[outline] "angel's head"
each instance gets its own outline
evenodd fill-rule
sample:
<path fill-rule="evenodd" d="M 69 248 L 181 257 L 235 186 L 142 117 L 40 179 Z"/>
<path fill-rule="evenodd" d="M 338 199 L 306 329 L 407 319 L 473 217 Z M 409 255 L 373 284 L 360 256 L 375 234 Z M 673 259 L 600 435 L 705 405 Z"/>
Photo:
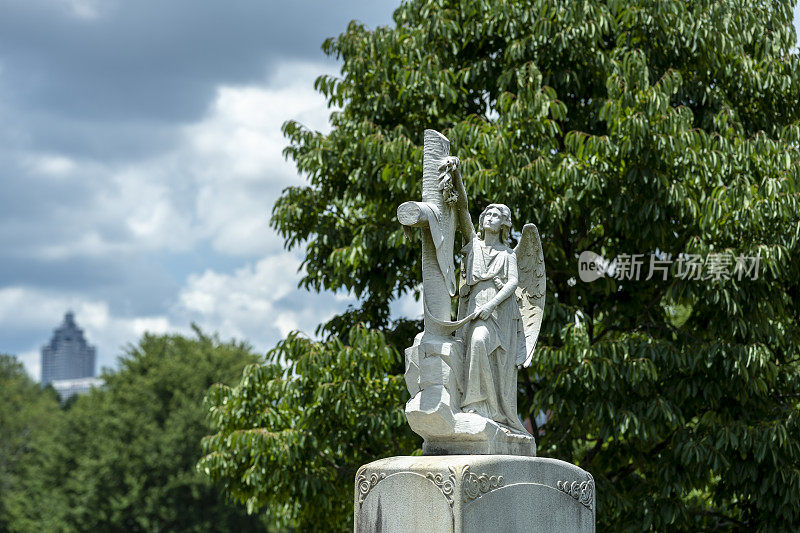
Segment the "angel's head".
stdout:
<path fill-rule="evenodd" d="M 481 239 L 485 238 L 485 232 L 488 231 L 499 233 L 500 240 L 505 244 L 508 244 L 512 226 L 510 209 L 504 204 L 490 204 L 484 209 L 479 218 L 479 227 L 478 234 Z"/>

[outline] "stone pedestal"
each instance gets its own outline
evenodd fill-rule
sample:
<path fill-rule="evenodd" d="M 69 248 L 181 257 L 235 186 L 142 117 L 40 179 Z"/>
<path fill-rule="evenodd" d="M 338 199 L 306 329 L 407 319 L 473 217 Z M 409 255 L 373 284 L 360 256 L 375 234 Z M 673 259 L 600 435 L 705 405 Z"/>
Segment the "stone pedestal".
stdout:
<path fill-rule="evenodd" d="M 354 504 L 354 529 L 355 533 L 464 532 L 595 532 L 595 484 L 591 475 L 576 466 L 555 459 L 504 455 L 449 455 L 445 456 L 395 457 L 375 461 L 361 467 L 356 476 Z"/>

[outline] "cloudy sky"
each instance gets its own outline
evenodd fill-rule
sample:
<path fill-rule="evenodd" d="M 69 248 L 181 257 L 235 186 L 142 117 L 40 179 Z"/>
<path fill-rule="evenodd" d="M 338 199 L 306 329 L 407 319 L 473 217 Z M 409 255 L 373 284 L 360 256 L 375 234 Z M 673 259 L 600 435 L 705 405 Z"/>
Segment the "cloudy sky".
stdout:
<path fill-rule="evenodd" d="M 143 332 L 187 331 L 192 321 L 227 338 L 238 337 L 265 351 L 293 328 L 313 334 L 316 325 L 354 301 L 345 294 L 315 294 L 297 290 L 299 255 L 284 252 L 281 239 L 267 225 L 271 206 L 284 187 L 303 182 L 280 154 L 286 143 L 279 129 L 284 120 L 295 119 L 313 128 L 326 131 L 329 111 L 312 84 L 319 74 L 337 72 L 338 65 L 319 50 L 324 38 L 341 33 L 354 18 L 372 26 L 389 24 L 397 0 L 238 0 L 234 2 L 86 0 L 0 0 L 0 351 L 18 355 L 36 380 L 40 373 L 39 350 L 70 308 L 98 351 L 98 367 L 114 365 L 123 345 L 136 341 Z"/>
<path fill-rule="evenodd" d="M 315 294 L 297 290 L 299 255 L 284 252 L 281 241 L 267 225 L 270 208 L 284 186 L 303 183 L 280 153 L 285 144 L 279 129 L 284 120 L 295 119 L 315 129 L 326 130 L 329 111 L 312 86 L 317 75 L 337 72 L 337 63 L 323 55 L 319 47 L 324 39 L 342 32 L 350 20 L 357 19 L 372 27 L 389 23 L 397 0 L 238 0 L 234 2 L 86 0 L 0 0 L 0 351 L 18 355 L 36 380 L 40 372 L 40 349 L 69 308 L 98 350 L 98 367 L 114 365 L 122 346 L 136 341 L 143 332 L 188 332 L 191 321 L 226 338 L 246 339 L 263 352 L 293 328 L 313 334 L 315 326 L 354 301 L 346 294 Z M 420 305 L 407 298 L 395 309 L 402 315 L 420 315 Z"/>

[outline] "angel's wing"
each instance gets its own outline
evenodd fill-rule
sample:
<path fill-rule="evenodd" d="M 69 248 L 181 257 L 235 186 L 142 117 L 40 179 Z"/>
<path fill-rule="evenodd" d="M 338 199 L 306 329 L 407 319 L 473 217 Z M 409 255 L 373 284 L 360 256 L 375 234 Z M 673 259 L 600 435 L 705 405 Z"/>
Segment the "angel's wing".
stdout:
<path fill-rule="evenodd" d="M 541 241 L 537 227 L 529 223 L 524 226 L 520 240 L 515 250 L 519 277 L 516 295 L 522 318 L 526 340 L 524 362 L 521 353 L 516 362 L 525 367 L 530 366 L 535 347 L 540 331 L 545 303 L 546 283 L 545 266 Z"/>

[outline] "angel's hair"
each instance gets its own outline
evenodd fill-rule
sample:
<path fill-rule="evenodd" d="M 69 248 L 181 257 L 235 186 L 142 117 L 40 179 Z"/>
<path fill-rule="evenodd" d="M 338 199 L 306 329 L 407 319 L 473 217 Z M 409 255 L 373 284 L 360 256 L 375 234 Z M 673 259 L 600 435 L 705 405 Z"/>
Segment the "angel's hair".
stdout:
<path fill-rule="evenodd" d="M 478 235 L 482 240 L 484 237 L 484 219 L 486 214 L 490 209 L 494 208 L 500 211 L 502 217 L 500 238 L 502 243 L 508 245 L 512 226 L 511 217 L 511 213 L 509 207 L 504 204 L 489 204 L 483 211 L 479 217 L 479 225 Z"/>

